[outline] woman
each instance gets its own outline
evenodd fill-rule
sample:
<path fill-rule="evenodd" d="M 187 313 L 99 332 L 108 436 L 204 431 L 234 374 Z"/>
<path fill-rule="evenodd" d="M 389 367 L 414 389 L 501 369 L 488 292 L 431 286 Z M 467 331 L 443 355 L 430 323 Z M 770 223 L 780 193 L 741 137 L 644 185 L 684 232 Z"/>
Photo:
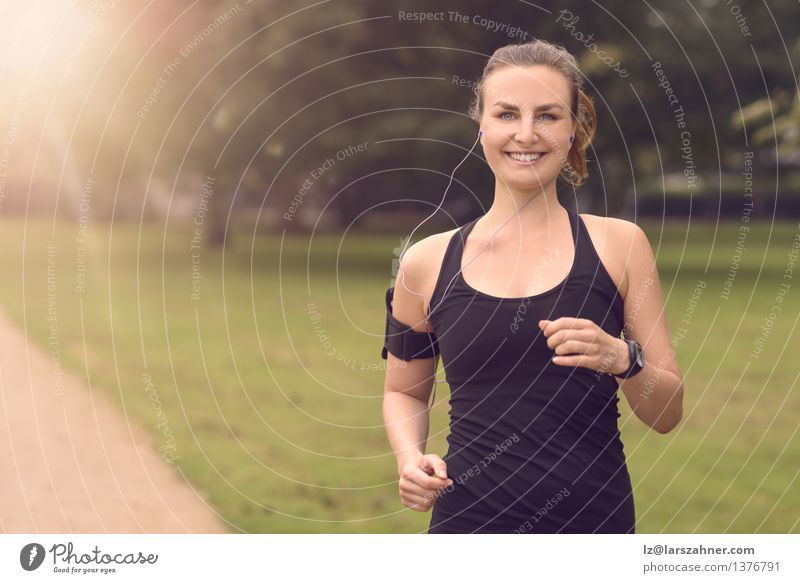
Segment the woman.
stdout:
<path fill-rule="evenodd" d="M 416 511 L 433 510 L 428 533 L 635 533 L 635 516 L 631 484 L 618 428 L 617 388 L 621 389 L 638 418 L 661 434 L 671 431 L 682 418 L 683 380 L 672 350 L 653 253 L 643 230 L 629 221 L 575 213 L 559 205 L 555 186 L 559 175 L 577 187 L 587 176 L 585 154 L 594 134 L 596 112 L 581 86 L 582 77 L 574 58 L 559 45 L 538 41 L 499 48 L 487 62 L 471 110 L 487 161 L 496 178 L 493 204 L 484 215 L 460 228 L 425 238 L 408 249 L 402 258 L 396 286 L 387 293 L 386 380 L 383 410 L 387 434 L 397 459 L 401 502 Z M 451 390 L 449 448 L 444 458 L 424 453 L 428 430 L 428 401 L 440 355 Z"/>

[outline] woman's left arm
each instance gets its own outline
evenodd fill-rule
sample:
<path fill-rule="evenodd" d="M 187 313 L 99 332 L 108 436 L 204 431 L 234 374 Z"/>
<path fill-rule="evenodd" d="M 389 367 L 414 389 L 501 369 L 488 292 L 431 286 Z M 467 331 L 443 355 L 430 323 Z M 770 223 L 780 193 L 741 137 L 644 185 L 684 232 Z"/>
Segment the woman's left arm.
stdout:
<path fill-rule="evenodd" d="M 643 348 L 645 365 L 642 370 L 627 379 L 618 379 L 621 389 L 635 414 L 646 424 L 662 434 L 668 433 L 681 421 L 683 406 L 683 378 L 673 350 L 665 316 L 665 309 L 654 255 L 646 235 L 642 229 L 634 223 L 619 221 L 619 225 L 626 224 L 624 239 L 629 242 L 630 255 L 626 264 L 625 273 L 628 281 L 626 296 L 624 300 L 624 337 L 636 340 Z M 623 339 L 614 339 L 619 341 L 621 355 L 615 370 L 626 370 L 630 361 L 626 345 Z"/>
<path fill-rule="evenodd" d="M 664 313 L 664 307 L 654 255 L 646 235 L 637 224 L 626 221 L 616 220 L 613 247 L 630 251 L 626 263 L 624 276 L 627 280 L 627 289 L 624 301 L 624 330 L 626 338 L 635 340 L 643 347 L 644 367 L 626 380 L 616 378 L 633 411 L 644 423 L 661 433 L 667 433 L 677 426 L 682 416 L 683 380 L 671 343 Z M 622 374 L 630 365 L 629 349 L 625 341 L 606 332 L 595 322 L 586 318 L 560 317 L 552 321 L 540 320 L 539 326 L 547 338 L 547 345 L 556 352 L 552 360 L 555 364 L 568 367 L 581 366 L 603 373 Z"/>

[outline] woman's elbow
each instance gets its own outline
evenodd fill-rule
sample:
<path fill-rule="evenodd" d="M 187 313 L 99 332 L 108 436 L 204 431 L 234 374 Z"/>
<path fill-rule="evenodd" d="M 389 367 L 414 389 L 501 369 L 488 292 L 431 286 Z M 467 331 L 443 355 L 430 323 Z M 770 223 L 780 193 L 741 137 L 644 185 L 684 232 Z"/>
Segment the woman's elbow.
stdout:
<path fill-rule="evenodd" d="M 667 421 L 661 421 L 654 423 L 651 427 L 659 433 L 661 434 L 665 434 L 669 433 L 680 423 L 681 417 L 679 416 L 673 420 Z"/>
<path fill-rule="evenodd" d="M 662 434 L 667 434 L 677 427 L 682 419 L 683 413 L 682 399 L 683 395 L 683 388 L 682 384 L 675 399 L 673 400 L 672 407 L 664 411 L 651 425 L 653 429 Z"/>

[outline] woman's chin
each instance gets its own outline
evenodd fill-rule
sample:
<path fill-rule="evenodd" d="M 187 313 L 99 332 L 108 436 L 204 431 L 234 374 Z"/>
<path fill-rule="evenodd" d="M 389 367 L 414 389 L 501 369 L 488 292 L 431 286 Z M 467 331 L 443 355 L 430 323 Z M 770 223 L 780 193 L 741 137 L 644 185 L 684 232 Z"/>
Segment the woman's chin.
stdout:
<path fill-rule="evenodd" d="M 538 190 L 542 189 L 558 177 L 550 174 L 543 175 L 529 168 L 528 172 L 523 175 L 519 173 L 505 173 L 500 175 L 498 180 L 512 188 L 520 190 Z"/>

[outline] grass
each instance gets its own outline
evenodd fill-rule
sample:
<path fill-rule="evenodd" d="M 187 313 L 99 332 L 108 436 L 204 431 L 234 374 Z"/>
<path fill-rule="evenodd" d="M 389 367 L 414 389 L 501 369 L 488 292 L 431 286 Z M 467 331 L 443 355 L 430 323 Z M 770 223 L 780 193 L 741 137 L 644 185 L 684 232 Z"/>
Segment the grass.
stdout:
<path fill-rule="evenodd" d="M 192 299 L 191 233 L 158 225 L 89 225 L 87 246 L 87 286 L 76 293 L 77 224 L 36 219 L 26 222 L 7 218 L 0 220 L 1 266 L 7 278 L 0 290 L 0 304 L 36 344 L 46 349 L 50 324 L 57 325 L 57 343 L 66 367 L 114 396 L 130 421 L 150 428 L 155 448 L 166 443 L 141 375 L 149 373 L 175 441 L 176 465 L 229 523 L 233 532 L 424 532 L 430 515 L 406 510 L 398 500 L 394 460 L 382 426 L 381 403 L 385 362 L 379 357 L 384 325 L 384 293 L 390 282 L 393 249 L 401 237 L 350 234 L 344 242 L 325 234 L 310 241 L 258 235 L 253 255 L 246 232 L 225 252 L 201 250 L 199 299 Z M 686 387 L 685 416 L 680 428 L 664 437 L 633 418 L 622 395 L 620 423 L 635 493 L 639 532 L 799 532 L 800 500 L 795 495 L 800 453 L 795 412 L 800 408 L 800 392 L 796 389 L 798 337 L 795 327 L 800 308 L 797 288 L 786 295 L 759 359 L 750 358 L 753 343 L 773 305 L 784 271 L 797 225 L 787 223 L 752 227 L 728 300 L 720 297 L 735 252 L 737 224 L 644 225 L 656 250 L 671 334 L 676 335 L 698 279 L 707 282 L 684 338 L 675 344 Z M 447 400 L 433 408 L 428 452 L 446 452 Z M 47 244 L 55 247 L 55 321 L 48 321 Z M 448 396 L 443 383 L 436 398 Z"/>

